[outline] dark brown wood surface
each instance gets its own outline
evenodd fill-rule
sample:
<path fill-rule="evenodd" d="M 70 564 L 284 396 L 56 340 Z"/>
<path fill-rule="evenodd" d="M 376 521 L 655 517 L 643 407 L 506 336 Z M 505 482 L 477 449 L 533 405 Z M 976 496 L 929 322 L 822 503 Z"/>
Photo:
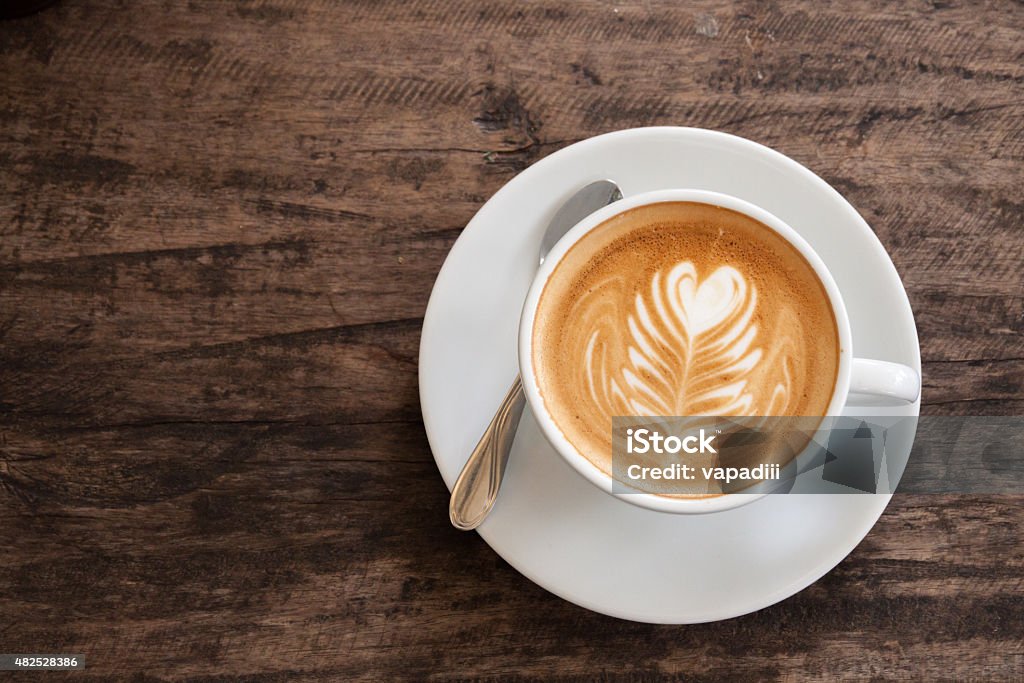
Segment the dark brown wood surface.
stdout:
<path fill-rule="evenodd" d="M 417 0 L 410 2 L 67 0 L 37 15 L 0 24 L 0 651 L 84 652 L 88 678 L 182 679 L 212 674 L 372 681 L 471 679 L 577 680 L 921 678 L 1024 679 L 1024 508 L 1021 497 L 898 496 L 865 541 L 831 573 L 792 599 L 747 617 L 694 627 L 656 627 L 601 617 L 552 596 L 512 570 L 476 535 L 456 532 L 447 523 L 447 491 L 433 463 L 420 419 L 416 378 L 419 331 L 431 285 L 448 250 L 481 203 L 519 171 L 562 146 L 601 132 L 649 124 L 693 125 L 734 132 L 774 147 L 809 166 L 843 192 L 876 230 L 904 278 L 917 318 L 924 361 L 924 403 L 927 414 L 1022 414 L 1024 404 L 1024 9 L 1020 1 L 794 2 L 516 2 Z"/>

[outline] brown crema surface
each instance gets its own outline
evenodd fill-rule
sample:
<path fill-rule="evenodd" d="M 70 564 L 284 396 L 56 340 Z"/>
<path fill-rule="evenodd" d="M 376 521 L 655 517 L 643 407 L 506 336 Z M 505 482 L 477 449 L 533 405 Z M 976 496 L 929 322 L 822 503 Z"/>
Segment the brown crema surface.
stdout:
<path fill-rule="evenodd" d="M 826 412 L 836 381 L 839 353 L 838 327 L 825 288 L 804 256 L 771 228 L 744 214 L 703 203 L 665 202 L 631 209 L 602 223 L 577 242 L 560 261 L 542 292 L 532 334 L 532 356 L 541 395 L 549 412 L 570 443 L 602 470 L 611 474 L 612 416 L 819 416 Z"/>

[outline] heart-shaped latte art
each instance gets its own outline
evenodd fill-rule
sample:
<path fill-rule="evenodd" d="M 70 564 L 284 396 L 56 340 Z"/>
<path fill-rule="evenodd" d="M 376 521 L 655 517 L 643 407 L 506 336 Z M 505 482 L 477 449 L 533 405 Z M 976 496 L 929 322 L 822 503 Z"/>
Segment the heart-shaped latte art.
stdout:
<path fill-rule="evenodd" d="M 720 267 L 709 277 L 702 282 L 698 282 L 696 271 L 689 262 L 684 262 L 672 269 L 667 276 L 666 288 L 671 308 L 679 317 L 683 328 L 691 335 L 699 335 L 721 323 L 738 310 L 746 296 L 747 285 L 738 271 L 731 267 L 725 266 Z M 656 274 L 652 287 L 658 287 Z"/>

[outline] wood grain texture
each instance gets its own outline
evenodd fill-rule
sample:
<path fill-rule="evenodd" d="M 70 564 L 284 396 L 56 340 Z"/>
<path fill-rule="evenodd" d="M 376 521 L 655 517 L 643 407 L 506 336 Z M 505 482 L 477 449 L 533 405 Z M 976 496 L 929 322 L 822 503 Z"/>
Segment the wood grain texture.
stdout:
<path fill-rule="evenodd" d="M 924 410 L 931 414 L 1022 414 L 1024 408 L 1024 6 L 1011 0 L 875 2 L 667 2 L 420 0 L 410 2 L 66 0 L 36 16 L 0 23 L 0 548 L 0 652 L 56 650 L 87 654 L 86 679 L 176 680 L 217 675 L 258 680 L 833 680 L 840 678 L 1019 680 L 1024 677 L 1024 511 L 1021 497 L 898 496 L 863 543 L 829 575 L 790 600 L 743 618 L 697 627 L 655 627 L 601 617 L 555 598 L 514 572 L 477 537 L 448 527 L 444 486 L 434 466 L 419 417 L 415 361 L 422 315 L 434 277 L 462 228 L 487 197 L 529 164 L 574 141 L 611 130 L 654 123 L 723 129 L 770 145 L 804 163 L 843 192 L 872 225 L 903 275 L 916 314 L 924 361 Z"/>

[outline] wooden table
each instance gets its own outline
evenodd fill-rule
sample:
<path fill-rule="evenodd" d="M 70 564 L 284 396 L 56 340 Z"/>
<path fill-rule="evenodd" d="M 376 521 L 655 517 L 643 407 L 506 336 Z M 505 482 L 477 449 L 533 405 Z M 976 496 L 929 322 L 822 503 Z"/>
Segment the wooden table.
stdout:
<path fill-rule="evenodd" d="M 511 569 L 476 535 L 457 532 L 447 524 L 447 491 L 434 465 L 420 419 L 416 376 L 419 330 L 431 285 L 449 248 L 481 203 L 518 172 L 564 145 L 605 131 L 652 124 L 693 125 L 729 131 L 765 143 L 804 163 L 843 192 L 873 226 L 904 278 L 917 318 L 924 361 L 924 409 L 927 414 L 1022 414 L 1024 400 L 1024 7 L 1014 2 L 745 2 L 516 2 L 415 0 L 411 2 L 67 0 L 37 15 L 0 25 L 0 652 L 82 652 L 88 677 L 181 679 L 206 674 L 375 681 L 440 679 L 633 680 L 833 679 L 837 677 L 1024 679 L 1024 497 L 898 496 L 863 543 L 831 573 L 792 599 L 743 618 L 694 627 L 653 627 L 600 616 L 553 597 Z"/>

